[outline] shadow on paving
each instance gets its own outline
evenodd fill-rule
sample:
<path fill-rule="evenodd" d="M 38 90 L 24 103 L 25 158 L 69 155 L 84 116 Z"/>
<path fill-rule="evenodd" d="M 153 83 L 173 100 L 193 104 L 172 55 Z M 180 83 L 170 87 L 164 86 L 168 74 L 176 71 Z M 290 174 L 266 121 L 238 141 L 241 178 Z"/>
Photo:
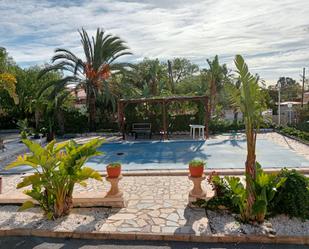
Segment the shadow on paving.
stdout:
<path fill-rule="evenodd" d="M 147 241 L 123 241 L 107 240 L 103 241 L 97 240 L 89 240 L 67 239 L 46 238 L 34 237 L 0 237 L 0 248 L 19 248 L 26 249 L 30 248 L 41 249 L 97 249 L 101 248 L 106 249 L 169 249 L 258 249 L 305 249 L 309 246 L 295 245 L 286 245 L 282 244 L 278 245 L 264 244 L 242 244 L 220 243 L 200 243 L 178 242 Z"/>

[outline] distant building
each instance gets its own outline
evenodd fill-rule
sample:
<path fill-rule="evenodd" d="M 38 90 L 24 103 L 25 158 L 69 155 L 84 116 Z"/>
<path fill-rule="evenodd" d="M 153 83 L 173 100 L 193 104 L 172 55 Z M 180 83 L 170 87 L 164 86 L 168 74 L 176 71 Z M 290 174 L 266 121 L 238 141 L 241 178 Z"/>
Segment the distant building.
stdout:
<path fill-rule="evenodd" d="M 297 115 L 296 108 L 301 106 L 302 103 L 299 101 L 288 101 L 284 102 L 281 102 L 280 105 L 280 121 L 281 125 L 284 125 L 297 123 Z M 273 117 L 272 118 L 274 123 L 278 124 L 278 115 L 273 115 Z M 277 104 L 278 106 L 278 103 Z"/>
<path fill-rule="evenodd" d="M 81 108 L 86 105 L 86 92 L 82 89 L 73 89 L 72 88 L 71 93 L 75 98 L 75 102 L 74 106 L 77 108 Z"/>
<path fill-rule="evenodd" d="M 308 91 L 304 93 L 304 104 L 309 104 L 309 91 Z"/>

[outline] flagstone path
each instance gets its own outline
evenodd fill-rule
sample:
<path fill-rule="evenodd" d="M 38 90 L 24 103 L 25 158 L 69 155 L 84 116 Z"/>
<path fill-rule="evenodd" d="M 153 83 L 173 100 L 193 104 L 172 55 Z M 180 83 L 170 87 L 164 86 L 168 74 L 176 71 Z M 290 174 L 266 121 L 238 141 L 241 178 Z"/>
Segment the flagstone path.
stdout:
<path fill-rule="evenodd" d="M 57 231 L 111 232 L 138 233 L 161 234 L 190 234 L 199 236 L 231 234 L 269 234 L 270 231 L 280 234 L 287 235 L 309 235 L 309 221 L 303 222 L 297 219 L 290 219 L 284 216 L 279 216 L 272 219 L 260 226 L 254 226 L 242 224 L 235 220 L 233 215 L 223 212 L 217 212 L 207 211 L 202 208 L 192 208 L 187 206 L 189 190 L 192 188 L 192 184 L 189 180 L 187 176 L 126 176 L 119 182 L 128 203 L 127 208 L 107 208 L 103 207 L 89 208 L 74 208 L 70 215 L 53 221 L 46 219 L 39 208 L 33 208 L 23 212 L 18 212 L 18 206 L 10 205 L 0 205 L 0 229 L 27 228 Z M 98 182 L 94 180 L 89 180 L 86 188 L 77 185 L 73 193 L 95 193 L 99 196 L 105 191 L 109 189 L 109 185 L 108 181 Z M 16 184 L 21 180 L 20 176 L 3 176 L 3 192 L 14 195 L 17 191 L 22 191 L 15 189 Z M 208 196 L 213 195 L 209 185 L 204 180 L 203 185 L 207 192 Z M 283 229 L 285 224 L 289 224 L 289 229 Z"/>

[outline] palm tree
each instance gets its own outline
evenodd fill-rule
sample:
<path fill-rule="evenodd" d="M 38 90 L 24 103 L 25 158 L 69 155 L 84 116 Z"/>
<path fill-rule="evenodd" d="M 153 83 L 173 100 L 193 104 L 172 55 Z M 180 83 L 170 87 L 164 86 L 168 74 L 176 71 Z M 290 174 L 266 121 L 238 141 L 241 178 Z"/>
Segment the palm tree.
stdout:
<path fill-rule="evenodd" d="M 251 216 L 252 212 L 252 207 L 255 201 L 255 197 L 252 180 L 256 178 L 256 139 L 258 130 L 263 119 L 262 115 L 262 111 L 266 109 L 261 89 L 258 83 L 259 79 L 250 73 L 246 64 L 242 56 L 237 54 L 234 61 L 236 66 L 239 77 L 240 84 L 241 84 L 238 90 L 235 86 L 235 91 L 231 93 L 231 99 L 234 106 L 239 108 L 243 113 L 246 131 L 247 145 L 247 154 L 245 166 L 246 176 L 247 202 L 246 213 L 245 215 L 247 220 L 249 220 Z"/>
<path fill-rule="evenodd" d="M 209 119 L 215 110 L 215 105 L 217 101 L 217 96 L 219 91 L 222 87 L 223 84 L 226 79 L 227 81 L 229 77 L 229 73 L 227 68 L 225 64 L 221 65 L 219 64 L 219 60 L 217 54 L 212 61 L 208 59 L 207 60 L 208 66 L 209 64 L 209 69 L 205 72 L 207 72 L 207 78 L 210 86 L 209 109 L 208 114 L 209 112 Z"/>
<path fill-rule="evenodd" d="M 82 59 L 69 50 L 59 48 L 55 50 L 55 54 L 52 59 L 52 65 L 44 69 L 41 73 L 42 75 L 51 70 L 63 70 L 71 73 L 72 77 L 66 77 L 57 84 L 64 85 L 73 84 L 85 90 L 87 98 L 86 99 L 89 116 L 88 119 L 89 128 L 92 132 L 96 127 L 96 103 L 97 95 L 103 92 L 107 95 L 111 94 L 110 91 L 105 91 L 109 87 L 107 79 L 114 73 L 122 72 L 129 63 L 114 63 L 118 58 L 122 56 L 131 54 L 125 44 L 125 42 L 118 37 L 110 34 L 105 34 L 104 30 L 97 28 L 96 36 L 90 39 L 87 32 L 83 29 L 79 32 L 81 39 L 81 43 L 83 47 L 84 58 Z M 106 96 L 107 100 L 110 96 Z"/>

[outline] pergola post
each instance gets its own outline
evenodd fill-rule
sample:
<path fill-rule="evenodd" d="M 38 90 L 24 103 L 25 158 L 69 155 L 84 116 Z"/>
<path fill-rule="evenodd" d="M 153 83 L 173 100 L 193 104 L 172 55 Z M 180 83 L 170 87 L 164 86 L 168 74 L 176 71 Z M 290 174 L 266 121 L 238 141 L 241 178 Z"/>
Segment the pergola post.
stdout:
<path fill-rule="evenodd" d="M 164 140 L 167 139 L 167 124 L 166 109 L 166 102 L 164 99 L 162 103 L 163 105 L 163 138 Z"/>
<path fill-rule="evenodd" d="M 209 137 L 209 113 L 208 102 L 208 98 L 209 97 L 205 96 L 204 105 L 205 103 L 205 139 L 208 139 Z"/>
<path fill-rule="evenodd" d="M 124 122 L 124 106 L 123 102 L 119 101 L 118 102 L 118 123 L 120 127 L 120 132 L 121 130 L 123 140 L 125 140 Z"/>

